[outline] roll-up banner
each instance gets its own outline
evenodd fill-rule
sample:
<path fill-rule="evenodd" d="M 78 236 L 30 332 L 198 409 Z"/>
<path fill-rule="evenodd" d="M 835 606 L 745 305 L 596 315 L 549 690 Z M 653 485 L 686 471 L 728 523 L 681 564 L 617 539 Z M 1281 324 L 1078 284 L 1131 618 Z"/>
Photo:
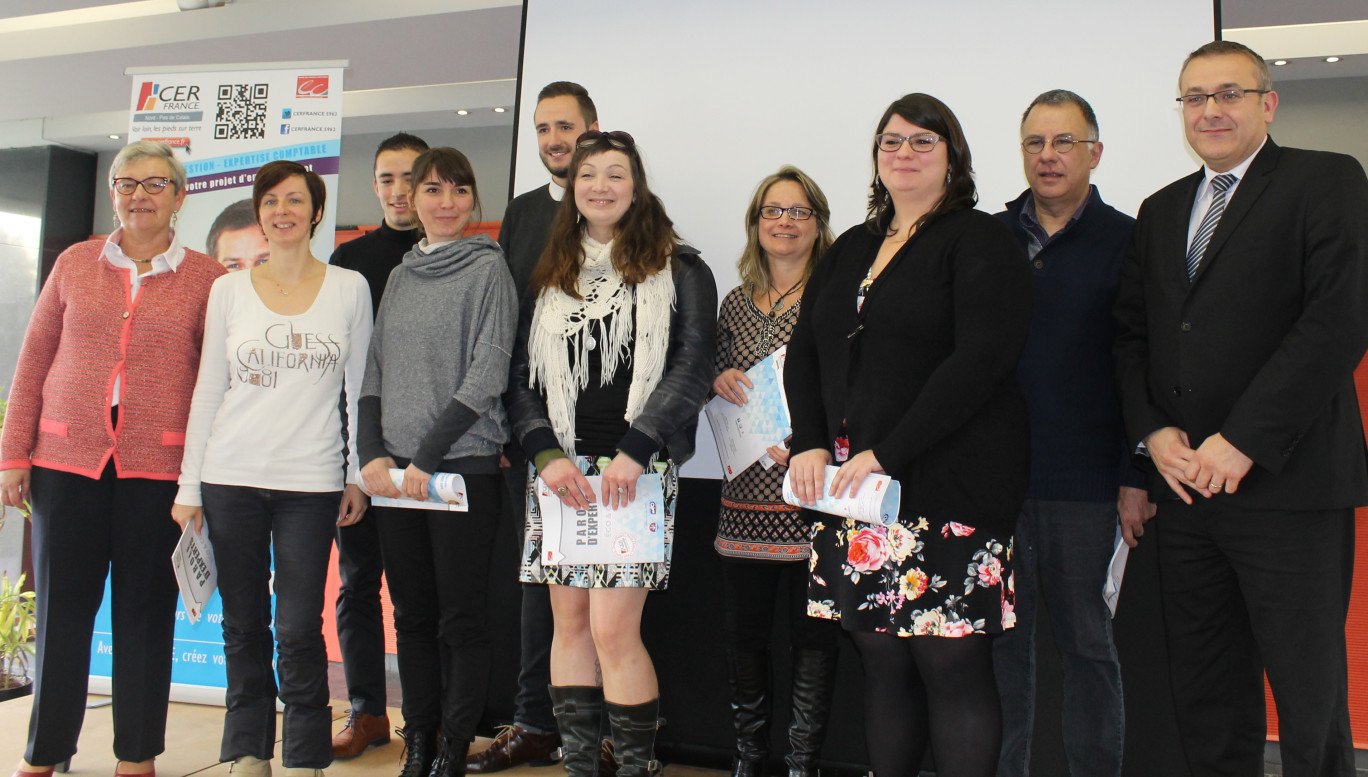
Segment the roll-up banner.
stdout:
<path fill-rule="evenodd" d="M 182 246 L 212 255 L 231 270 L 247 269 L 266 258 L 267 246 L 251 206 L 252 186 L 258 169 L 272 160 L 294 160 L 322 177 L 330 194 L 311 244 L 314 255 L 326 261 L 333 250 L 342 116 L 343 61 L 303 63 L 269 63 L 127 70 L 131 83 L 129 140 L 154 140 L 170 145 L 187 170 L 187 198 L 173 225 Z M 181 603 L 177 604 L 171 699 L 177 701 L 223 704 L 226 679 L 222 632 L 222 602 L 215 592 L 198 621 L 192 625 Z M 96 621 L 91 650 L 90 691 L 108 694 L 113 660 L 109 586 Z M 164 573 L 172 574 L 170 556 Z"/>

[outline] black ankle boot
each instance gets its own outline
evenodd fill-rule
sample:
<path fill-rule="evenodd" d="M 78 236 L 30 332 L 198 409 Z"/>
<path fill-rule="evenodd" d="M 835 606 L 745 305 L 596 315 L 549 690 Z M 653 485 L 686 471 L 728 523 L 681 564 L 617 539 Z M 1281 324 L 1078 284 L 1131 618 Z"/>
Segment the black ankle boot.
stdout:
<path fill-rule="evenodd" d="M 729 648 L 726 653 L 735 736 L 735 750 L 732 777 L 765 777 L 768 773 L 769 735 L 772 700 L 770 676 L 770 655 L 768 650 L 746 651 Z"/>
<path fill-rule="evenodd" d="M 810 649 L 795 649 L 792 653 L 793 674 L 791 723 L 789 729 L 790 752 L 786 759 L 789 777 L 818 777 L 818 760 L 825 737 L 827 722 L 834 691 L 837 653 Z"/>
<path fill-rule="evenodd" d="M 621 705 L 610 702 L 604 704 L 610 721 L 619 768 L 617 773 L 618 777 L 654 777 L 661 773 L 661 765 L 655 758 L 654 746 L 659 720 L 658 716 L 659 704 L 657 699 L 642 704 L 634 705 Z"/>
<path fill-rule="evenodd" d="M 441 748 L 433 762 L 426 777 L 466 777 L 466 760 L 470 742 L 457 740 L 443 736 Z"/>
<path fill-rule="evenodd" d="M 427 777 L 437 753 L 437 739 L 435 731 L 400 729 L 396 731 L 405 742 L 402 767 L 400 777 Z"/>
<path fill-rule="evenodd" d="M 569 777 L 595 777 L 599 772 L 601 746 L 600 741 L 604 704 L 602 688 L 592 686 L 549 686 L 549 692 L 562 743 L 562 762 Z"/>

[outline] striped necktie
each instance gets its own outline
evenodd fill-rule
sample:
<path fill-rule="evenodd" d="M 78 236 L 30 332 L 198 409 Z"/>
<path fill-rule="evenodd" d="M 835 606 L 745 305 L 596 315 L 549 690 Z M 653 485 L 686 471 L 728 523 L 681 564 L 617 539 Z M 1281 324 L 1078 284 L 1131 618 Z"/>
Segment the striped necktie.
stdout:
<path fill-rule="evenodd" d="M 1221 174 L 1212 179 L 1214 194 L 1211 204 L 1194 237 L 1186 257 L 1187 272 L 1191 282 L 1195 274 L 1226 207 L 1227 191 L 1237 180 L 1233 174 Z"/>

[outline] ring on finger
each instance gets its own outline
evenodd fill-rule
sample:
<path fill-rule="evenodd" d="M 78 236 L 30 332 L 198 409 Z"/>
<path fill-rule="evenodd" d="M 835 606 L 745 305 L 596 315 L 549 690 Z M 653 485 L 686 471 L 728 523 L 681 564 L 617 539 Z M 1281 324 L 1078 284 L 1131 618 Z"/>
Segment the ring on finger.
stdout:
<path fill-rule="evenodd" d="M 1209 483 L 1209 490 L 1214 491 L 1219 491 L 1223 489 L 1224 485 L 1223 483 Z"/>
<path fill-rule="evenodd" d="M 568 495 L 568 488 L 564 486 L 560 486 L 556 488 L 556 492 L 559 496 L 564 497 Z"/>

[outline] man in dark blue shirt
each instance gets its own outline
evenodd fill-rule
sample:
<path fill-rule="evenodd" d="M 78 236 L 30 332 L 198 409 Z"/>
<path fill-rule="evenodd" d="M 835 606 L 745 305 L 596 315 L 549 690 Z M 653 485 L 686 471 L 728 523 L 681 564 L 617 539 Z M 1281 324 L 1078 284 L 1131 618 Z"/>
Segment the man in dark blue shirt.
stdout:
<path fill-rule="evenodd" d="M 994 660 L 1003 709 L 1003 742 L 997 777 L 1028 777 L 1035 691 L 1035 618 L 1040 600 L 1047 605 L 1064 674 L 1063 738 L 1072 776 L 1120 777 L 1125 723 L 1121 676 L 1103 589 L 1120 519 L 1121 533 L 1132 546 L 1154 508 L 1145 494 L 1145 475 L 1131 465 L 1113 372 L 1111 311 L 1134 220 L 1105 204 L 1089 177 L 1103 155 L 1095 114 L 1084 98 L 1066 90 L 1053 90 L 1036 97 L 1023 116 L 1021 131 L 1024 168 L 1030 188 L 999 215 L 1027 251 L 1035 281 L 1031 329 L 1017 372 L 1029 408 L 1031 428 L 1031 484 L 1014 536 L 1015 626 L 994 643 Z"/>

